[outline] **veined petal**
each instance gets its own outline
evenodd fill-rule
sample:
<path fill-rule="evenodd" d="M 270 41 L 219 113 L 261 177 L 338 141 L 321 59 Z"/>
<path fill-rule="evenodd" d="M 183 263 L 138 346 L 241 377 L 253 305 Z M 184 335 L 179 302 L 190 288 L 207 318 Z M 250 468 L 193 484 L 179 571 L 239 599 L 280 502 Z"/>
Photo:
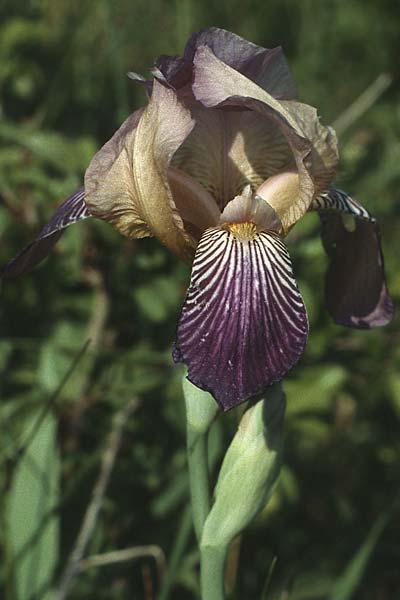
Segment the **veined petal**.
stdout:
<path fill-rule="evenodd" d="M 64 229 L 70 225 L 91 216 L 85 201 L 85 195 L 84 188 L 82 188 L 69 197 L 59 206 L 50 220 L 42 229 L 35 240 L 27 246 L 6 264 L 1 274 L 1 278 L 13 278 L 28 272 L 37 264 L 46 257 L 63 233 Z"/>
<path fill-rule="evenodd" d="M 200 107 L 190 109 L 197 125 L 173 157 L 172 164 L 184 171 L 199 182 L 215 199 L 217 204 L 222 211 L 230 200 L 241 192 L 246 185 L 250 184 L 254 190 L 269 177 L 295 166 L 293 153 L 282 131 L 271 121 L 262 117 L 258 112 L 238 110 L 225 111 Z"/>
<path fill-rule="evenodd" d="M 136 198 L 137 194 L 134 184 L 132 170 L 132 153 L 139 121 L 145 110 L 139 109 L 129 116 L 113 136 L 94 156 L 85 174 L 85 180 L 86 200 L 92 214 L 96 217 L 107 221 L 117 228 L 122 234 L 132 238 L 150 237 L 151 233 L 138 208 Z"/>
<path fill-rule="evenodd" d="M 174 360 L 188 364 L 188 379 L 199 387 L 212 393 L 223 410 L 227 410 L 264 390 L 270 384 L 281 379 L 300 357 L 306 343 L 308 328 L 306 311 L 292 272 L 290 257 L 283 242 L 277 234 L 263 232 L 257 233 L 254 225 L 246 223 L 225 228 L 211 228 L 204 233 L 196 251 L 188 293 L 178 323 Z"/>
<path fill-rule="evenodd" d="M 184 259 L 192 256 L 192 240 L 185 231 L 183 222 L 174 203 L 168 180 L 168 169 L 172 156 L 190 132 L 194 124 L 189 112 L 179 101 L 174 91 L 164 86 L 155 79 L 150 101 L 145 110 L 134 113 L 107 144 L 94 157 L 85 175 L 85 187 L 88 206 L 93 215 L 111 222 L 124 234 L 130 237 L 142 237 L 153 235 L 172 251 Z"/>
<path fill-rule="evenodd" d="M 343 191 L 337 188 L 332 187 L 327 191 L 321 193 L 318 197 L 313 200 L 310 210 L 316 211 L 320 213 L 320 215 L 325 216 L 329 213 L 341 213 L 344 215 L 348 215 L 357 219 L 364 220 L 373 223 L 377 220 L 370 214 L 368 210 Z"/>
<path fill-rule="evenodd" d="M 320 187 L 316 179 L 330 179 L 333 175 L 333 165 L 338 161 L 334 151 L 334 135 L 332 130 L 323 128 L 319 123 L 316 110 L 309 106 L 293 101 L 279 101 L 252 81 L 230 67 L 215 56 L 210 49 L 204 46 L 198 48 L 194 60 L 194 76 L 193 89 L 195 97 L 205 106 L 210 108 L 217 107 L 230 111 L 234 107 L 254 111 L 274 124 L 285 137 L 294 157 L 299 177 L 299 195 L 289 209 L 273 205 L 286 231 L 308 210 L 316 190 Z M 334 161 L 325 159 L 325 146 L 329 146 L 329 156 L 333 151 Z M 328 173 L 324 171 L 329 165 Z M 289 169 L 287 164 L 285 170 Z"/>
<path fill-rule="evenodd" d="M 310 141 L 304 137 L 298 122 L 298 115 L 290 111 L 277 100 L 253 82 L 221 61 L 206 46 L 198 48 L 194 59 L 195 71 L 193 90 L 196 98 L 207 107 L 218 107 L 231 109 L 235 107 L 253 110 L 259 117 L 260 122 L 264 116 L 269 122 L 274 124 L 276 129 L 285 136 L 287 144 L 295 161 L 300 178 L 300 194 L 289 210 L 285 207 L 283 211 L 277 206 L 273 206 L 277 213 L 286 232 L 309 208 L 314 191 L 313 181 L 309 172 L 306 167 L 306 163 L 311 161 L 312 146 Z M 288 168 L 287 163 L 284 168 Z"/>
<path fill-rule="evenodd" d="M 381 248 L 379 226 L 368 211 L 352 198 L 340 190 L 333 188 L 313 201 L 312 209 L 319 211 L 322 225 L 322 238 L 325 249 L 330 259 L 325 286 L 327 308 L 337 324 L 363 329 L 386 325 L 392 320 L 394 313 L 394 305 L 386 286 L 383 257 Z M 355 218 L 355 230 L 349 231 L 344 225 L 341 214 L 346 214 Z"/>

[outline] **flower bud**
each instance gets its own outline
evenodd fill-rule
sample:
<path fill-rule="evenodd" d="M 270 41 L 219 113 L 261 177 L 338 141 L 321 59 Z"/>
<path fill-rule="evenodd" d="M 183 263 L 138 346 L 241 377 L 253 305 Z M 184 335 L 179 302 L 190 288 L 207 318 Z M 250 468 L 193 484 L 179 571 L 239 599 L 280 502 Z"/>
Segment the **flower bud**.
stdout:
<path fill-rule="evenodd" d="M 251 406 L 243 416 L 238 429 L 225 456 L 218 479 L 215 491 L 215 501 L 205 523 L 201 542 L 202 546 L 225 546 L 244 529 L 263 507 L 272 493 L 280 471 L 282 443 L 282 426 L 285 409 L 285 398 L 280 384 L 274 384 L 268 391 L 264 398 Z"/>

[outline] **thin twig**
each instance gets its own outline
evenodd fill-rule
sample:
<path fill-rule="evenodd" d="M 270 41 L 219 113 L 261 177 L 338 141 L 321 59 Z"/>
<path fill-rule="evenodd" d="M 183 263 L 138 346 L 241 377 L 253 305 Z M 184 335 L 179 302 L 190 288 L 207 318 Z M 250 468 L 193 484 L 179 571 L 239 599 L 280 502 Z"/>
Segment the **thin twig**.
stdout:
<path fill-rule="evenodd" d="M 342 112 L 332 125 L 339 137 L 375 103 L 378 99 L 386 90 L 390 85 L 392 81 L 392 77 L 388 74 L 382 73 L 384 74 L 379 75 L 375 81 L 367 87 L 363 93 L 348 107 Z"/>
<path fill-rule="evenodd" d="M 110 302 L 104 284 L 102 275 L 99 271 L 89 268 L 83 272 L 83 280 L 90 286 L 93 291 L 93 304 L 91 312 L 91 316 L 87 326 L 86 337 L 90 340 L 90 344 L 83 369 L 81 369 L 80 378 L 77 393 L 81 399 L 86 393 L 92 368 L 100 348 L 104 330 L 107 320 L 109 312 Z M 78 409 L 82 407 L 82 402 L 76 404 Z"/>
<path fill-rule="evenodd" d="M 146 546 L 135 546 L 120 550 L 89 556 L 88 558 L 80 560 L 80 571 L 86 570 L 92 568 L 100 567 L 122 562 L 133 561 L 148 556 L 153 558 L 157 566 L 158 573 L 161 579 L 165 573 L 166 567 L 166 561 L 164 552 L 159 546 L 153 545 L 148 545 Z"/>
<path fill-rule="evenodd" d="M 56 402 L 61 392 L 84 355 L 90 343 L 90 339 L 85 342 L 85 343 L 77 355 L 55 391 L 48 399 L 28 434 L 23 442 L 16 452 L 13 466 L 15 468 L 17 464 L 23 457 L 35 437 L 50 409 Z"/>
<path fill-rule="evenodd" d="M 72 587 L 75 578 L 79 573 L 81 569 L 80 565 L 95 527 L 110 478 L 118 451 L 121 443 L 123 431 L 127 421 L 138 405 L 138 401 L 132 398 L 121 410 L 116 413 L 103 457 L 99 476 L 94 486 L 91 499 L 83 519 L 82 524 L 72 551 L 67 562 L 67 564 L 61 577 L 59 588 L 55 595 L 55 600 L 64 600 Z"/>

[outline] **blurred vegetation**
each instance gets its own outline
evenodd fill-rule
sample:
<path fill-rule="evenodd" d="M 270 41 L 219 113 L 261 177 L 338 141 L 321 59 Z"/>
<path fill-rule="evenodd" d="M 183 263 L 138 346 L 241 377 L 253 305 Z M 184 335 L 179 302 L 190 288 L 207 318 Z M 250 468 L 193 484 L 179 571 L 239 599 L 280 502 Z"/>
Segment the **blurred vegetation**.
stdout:
<path fill-rule="evenodd" d="M 0 385 L 0 596 L 8 600 L 41 600 L 60 579 L 89 504 L 115 413 L 135 397 L 139 404 L 125 427 L 101 512 L 85 555 L 94 555 L 136 546 L 158 545 L 165 554 L 170 576 L 160 581 L 155 561 L 150 556 L 86 570 L 78 575 L 69 598 L 107 600 L 169 598 L 188 600 L 197 597 L 198 554 L 189 520 L 183 407 L 179 372 L 169 356 L 178 312 L 188 280 L 188 270 L 153 240 L 126 241 L 104 223 L 93 222 L 72 227 L 46 261 L 29 276 L 4 284 L 1 290 Z M 352 122 L 342 134 L 339 185 L 355 196 L 380 219 L 389 286 L 396 301 L 400 295 L 399 247 L 400 207 L 399 0 L 262 1 L 120 0 L 1 0 L 0 13 L 0 264 L 29 242 L 51 214 L 56 203 L 78 188 L 91 156 L 132 110 L 145 102 L 144 93 L 124 75 L 130 70 L 146 74 L 154 58 L 161 53 L 179 53 L 191 31 L 213 24 L 229 29 L 263 46 L 282 45 L 298 81 L 301 99 L 318 107 L 324 123 L 333 123 L 381 74 L 389 74 L 393 83 L 368 111 Z M 251 600 L 265 597 L 296 600 L 357 598 L 387 600 L 400 597 L 400 370 L 399 319 L 387 328 L 368 332 L 351 331 L 333 324 L 324 309 L 322 280 L 326 263 L 319 236 L 317 219 L 310 215 L 291 234 L 290 249 L 309 313 L 311 332 L 306 353 L 286 381 L 287 397 L 285 466 L 273 500 L 242 539 L 234 598 Z M 220 418 L 211 437 L 216 461 L 232 436 L 239 414 L 239 410 Z"/>

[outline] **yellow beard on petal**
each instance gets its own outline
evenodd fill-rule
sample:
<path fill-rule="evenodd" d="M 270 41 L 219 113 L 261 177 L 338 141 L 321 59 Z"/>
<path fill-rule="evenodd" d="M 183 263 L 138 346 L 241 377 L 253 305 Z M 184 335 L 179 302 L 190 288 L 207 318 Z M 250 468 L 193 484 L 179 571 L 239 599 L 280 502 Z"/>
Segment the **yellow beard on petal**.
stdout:
<path fill-rule="evenodd" d="M 242 242 L 246 242 L 254 239 L 258 232 L 258 226 L 251 222 L 245 222 L 243 223 L 233 223 L 226 224 L 222 227 L 230 232 L 238 241 Z"/>

